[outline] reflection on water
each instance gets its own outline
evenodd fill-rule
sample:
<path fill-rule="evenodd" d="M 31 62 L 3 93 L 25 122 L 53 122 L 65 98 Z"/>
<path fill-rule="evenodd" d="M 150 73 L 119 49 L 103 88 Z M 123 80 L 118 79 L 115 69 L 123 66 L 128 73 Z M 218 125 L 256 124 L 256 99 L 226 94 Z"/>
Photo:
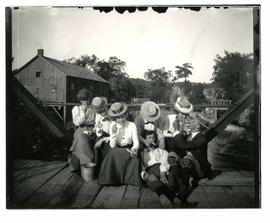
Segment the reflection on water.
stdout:
<path fill-rule="evenodd" d="M 208 145 L 208 158 L 210 163 L 212 164 L 213 168 L 220 169 L 241 169 L 250 170 L 254 169 L 254 150 L 255 152 L 254 134 L 246 131 L 246 129 L 230 124 L 225 130 L 211 141 Z"/>

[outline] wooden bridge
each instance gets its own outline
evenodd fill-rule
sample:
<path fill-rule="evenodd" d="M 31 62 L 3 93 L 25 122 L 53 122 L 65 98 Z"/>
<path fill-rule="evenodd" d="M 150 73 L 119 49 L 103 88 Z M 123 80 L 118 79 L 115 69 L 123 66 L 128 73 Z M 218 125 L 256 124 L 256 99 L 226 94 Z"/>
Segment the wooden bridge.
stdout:
<path fill-rule="evenodd" d="M 128 185 L 118 186 L 104 186 L 98 185 L 96 181 L 90 182 L 84 182 L 79 175 L 70 172 L 67 163 L 57 161 L 53 162 L 33 160 L 14 160 L 12 170 L 10 176 L 9 196 L 7 200 L 7 208 L 19 208 L 26 209 L 30 208 L 37 209 L 55 209 L 59 208 L 63 209 L 92 208 L 106 208 L 110 209 L 121 208 L 125 209 L 138 208 L 162 208 L 159 198 L 154 192 L 145 187 L 127 186 Z M 189 197 L 189 201 L 197 201 L 199 205 L 195 208 L 253 208 L 257 207 L 255 202 L 254 171 L 224 171 L 212 180 L 201 180 L 198 186 Z M 180 203 L 173 208 L 182 208 Z"/>

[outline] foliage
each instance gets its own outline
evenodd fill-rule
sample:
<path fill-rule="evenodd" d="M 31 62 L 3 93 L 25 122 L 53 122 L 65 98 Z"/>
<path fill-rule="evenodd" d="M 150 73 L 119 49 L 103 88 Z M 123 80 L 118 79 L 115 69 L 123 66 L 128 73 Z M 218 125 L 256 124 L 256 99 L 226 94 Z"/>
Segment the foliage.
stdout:
<path fill-rule="evenodd" d="M 204 85 L 201 83 L 194 83 L 192 86 L 192 90 L 189 95 L 189 101 L 193 104 L 203 104 L 205 102 L 205 98 L 203 93 L 204 89 Z"/>
<path fill-rule="evenodd" d="M 186 82 L 188 77 L 191 75 L 192 75 L 192 71 L 191 71 L 193 68 L 191 64 L 192 63 L 185 63 L 181 66 L 176 66 L 176 69 L 175 73 L 176 75 L 173 80 L 176 81 L 176 80 L 184 78 L 185 82 Z"/>
<path fill-rule="evenodd" d="M 216 89 L 222 89 L 224 92 L 224 98 L 235 101 L 241 98 L 241 96 L 247 92 L 253 85 L 254 73 L 253 62 L 253 58 L 252 54 L 241 54 L 237 52 L 231 53 L 225 50 L 225 56 L 221 57 L 220 55 L 216 55 L 216 59 L 213 61 L 215 62 L 213 75 L 212 79 L 216 85 Z"/>
<path fill-rule="evenodd" d="M 159 69 L 153 69 L 155 70 L 150 69 L 149 68 L 147 72 L 145 72 L 144 76 L 147 81 L 150 82 L 150 89 L 148 89 L 151 100 L 161 103 L 168 103 L 170 100 L 170 89 L 172 86 L 171 79 L 172 75 L 171 71 L 166 71 L 164 67 L 163 67 Z"/>
<path fill-rule="evenodd" d="M 69 59 L 65 60 L 65 61 L 91 70 L 106 80 L 110 83 L 111 92 L 108 98 L 112 101 L 116 101 L 118 100 L 122 101 L 129 102 L 131 98 L 135 96 L 136 92 L 134 87 L 131 82 L 127 79 L 128 75 L 125 72 L 124 68 L 126 64 L 125 62 L 114 56 L 110 57 L 108 61 L 104 60 L 105 59 L 101 60 L 94 55 L 90 56 L 86 55 L 83 55 L 76 59 L 73 57 Z"/>
<path fill-rule="evenodd" d="M 132 83 L 127 77 L 123 76 L 115 76 L 110 79 L 110 87 L 113 94 L 111 98 L 112 103 L 113 102 L 120 101 L 130 102 L 132 98 L 136 96 L 136 90 L 133 85 Z"/>
<path fill-rule="evenodd" d="M 155 70 L 149 69 L 148 70 L 148 71 L 144 73 L 144 76 L 147 81 L 151 81 L 154 85 L 159 86 L 168 86 L 170 84 L 170 80 L 172 76 L 172 75 L 171 71 L 166 71 L 164 67 L 163 67 L 159 69 L 153 69 Z"/>

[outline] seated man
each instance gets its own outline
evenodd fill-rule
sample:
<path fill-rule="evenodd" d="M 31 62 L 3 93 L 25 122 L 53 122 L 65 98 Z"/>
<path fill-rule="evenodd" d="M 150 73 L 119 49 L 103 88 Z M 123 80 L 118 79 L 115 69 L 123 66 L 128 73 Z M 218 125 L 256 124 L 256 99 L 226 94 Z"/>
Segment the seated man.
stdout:
<path fill-rule="evenodd" d="M 163 128 L 164 129 L 163 133 L 165 137 L 166 150 L 170 152 L 170 151 L 174 151 L 174 147 L 176 147 L 175 142 L 173 138 L 173 134 L 172 133 L 176 131 L 176 130 L 173 124 L 174 122 L 178 122 L 179 126 L 180 124 L 181 126 L 184 121 L 189 115 L 193 110 L 193 106 L 183 94 L 180 98 L 179 96 L 174 104 L 174 110 L 173 114 L 170 114 L 166 117 Z"/>
<path fill-rule="evenodd" d="M 156 192 L 160 196 L 162 207 L 172 207 L 176 197 L 178 197 L 185 205 L 187 202 L 187 195 L 188 191 L 182 180 L 182 172 L 181 167 L 178 162 L 178 158 L 176 154 L 170 153 L 163 149 L 157 148 L 156 143 L 156 133 L 152 131 L 145 131 L 145 142 L 146 146 L 142 152 L 141 156 L 143 164 L 143 171 L 141 172 L 141 176 L 146 182 L 148 186 L 151 190 Z M 168 159 L 171 163 L 169 165 Z"/>
<path fill-rule="evenodd" d="M 193 176 L 193 188 L 197 186 L 199 180 L 206 177 L 210 178 L 212 173 L 211 166 L 207 158 L 207 149 L 208 141 L 207 137 L 204 133 L 205 130 L 208 129 L 209 122 L 205 119 L 199 114 L 196 114 L 195 118 L 189 117 L 186 118 L 186 123 L 189 122 L 189 126 L 187 123 L 182 133 L 178 130 L 173 133 L 173 135 L 176 145 L 175 152 L 180 155 L 181 155 L 181 159 L 180 163 L 182 167 L 183 171 L 184 181 L 185 185 L 189 186 L 189 178 Z M 182 129 L 177 122 L 174 122 L 175 129 Z M 186 153 L 183 157 L 183 150 Z"/>

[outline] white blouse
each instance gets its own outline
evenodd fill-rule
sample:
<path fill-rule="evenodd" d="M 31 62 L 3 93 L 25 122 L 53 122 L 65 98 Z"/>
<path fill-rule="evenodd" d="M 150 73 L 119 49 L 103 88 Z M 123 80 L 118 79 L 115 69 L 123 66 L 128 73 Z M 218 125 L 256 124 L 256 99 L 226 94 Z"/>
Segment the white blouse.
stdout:
<path fill-rule="evenodd" d="M 74 125 L 76 126 L 80 126 L 82 124 L 94 124 L 93 113 L 94 115 L 92 108 L 90 107 L 88 107 L 85 113 L 84 109 L 82 105 L 78 106 L 73 107 L 72 112 L 72 116 Z"/>
<path fill-rule="evenodd" d="M 138 149 L 139 147 L 139 143 L 137 131 L 137 128 L 134 122 L 132 122 L 126 121 L 124 125 L 125 126 L 123 126 L 119 124 L 114 121 L 115 122 L 111 122 L 110 127 L 110 131 L 109 129 L 110 135 L 110 146 L 113 148 L 117 146 L 124 146 L 128 145 L 133 144 L 132 148 Z M 117 128 L 117 129 L 116 133 L 113 133 L 112 129 L 115 125 Z"/>
<path fill-rule="evenodd" d="M 165 121 L 169 122 L 168 125 L 168 129 L 164 130 L 163 133 L 165 137 L 172 137 L 172 133 L 176 131 L 174 128 L 173 124 L 177 117 L 177 114 L 171 114 L 167 116 L 167 120 Z"/>

